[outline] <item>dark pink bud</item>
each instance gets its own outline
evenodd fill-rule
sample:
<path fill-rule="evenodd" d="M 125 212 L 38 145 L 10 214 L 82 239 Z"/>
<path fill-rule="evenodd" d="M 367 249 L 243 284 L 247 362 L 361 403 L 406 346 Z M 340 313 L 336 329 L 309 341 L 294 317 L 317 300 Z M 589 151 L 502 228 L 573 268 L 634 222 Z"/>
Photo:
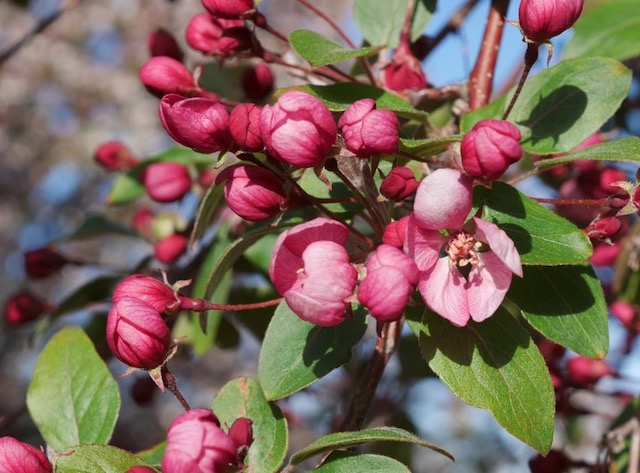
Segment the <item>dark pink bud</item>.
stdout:
<path fill-rule="evenodd" d="M 401 166 L 395 166 L 381 183 L 380 190 L 381 194 L 388 198 L 390 201 L 399 202 L 414 194 L 419 185 L 413 173 L 409 168 Z"/>
<path fill-rule="evenodd" d="M 260 132 L 260 120 L 261 108 L 254 104 L 238 104 L 231 112 L 229 118 L 229 127 L 231 136 L 240 149 L 244 151 L 254 152 L 262 150 L 263 144 Z"/>
<path fill-rule="evenodd" d="M 385 228 L 382 238 L 383 243 L 402 249 L 404 247 L 404 243 L 408 224 L 410 216 L 404 216 L 400 220 L 389 223 Z"/>
<path fill-rule="evenodd" d="M 137 165 L 138 161 L 126 146 L 121 141 L 109 141 L 99 146 L 95 153 L 94 157 L 95 161 L 101 165 L 105 169 L 111 171 L 119 171 L 131 168 Z"/>
<path fill-rule="evenodd" d="M 5 310 L 4 317 L 6 322 L 11 325 L 18 325 L 35 320 L 43 315 L 53 307 L 25 289 L 15 294 L 8 299 L 5 304 Z"/>
<path fill-rule="evenodd" d="M 163 28 L 159 28 L 148 36 L 147 41 L 147 46 L 152 57 L 161 56 L 167 56 L 181 62 L 183 58 L 184 54 L 173 35 Z"/>
<path fill-rule="evenodd" d="M 169 329 L 158 311 L 145 301 L 131 297 L 122 297 L 115 301 L 107 317 L 106 338 L 112 353 L 125 364 L 132 367 L 149 370 L 158 367 L 164 362 L 171 342 Z"/>
<path fill-rule="evenodd" d="M 137 232 L 142 236 L 147 239 L 151 239 L 152 235 L 152 230 L 153 222 L 155 219 L 155 213 L 147 207 L 143 207 L 138 210 L 134 215 L 133 220 L 133 225 Z"/>
<path fill-rule="evenodd" d="M 230 145 L 231 137 L 229 131 L 229 114 L 224 106 L 212 99 L 199 97 L 185 98 L 175 94 L 169 94 L 162 98 L 159 108 L 160 119 L 165 129 L 172 138 L 179 143 L 201 153 L 211 153 L 223 150 Z"/>
<path fill-rule="evenodd" d="M 162 263 L 169 264 L 178 259 L 186 250 L 188 243 L 188 237 L 181 234 L 172 234 L 156 242 L 154 249 L 155 258 Z"/>
<path fill-rule="evenodd" d="M 612 244 L 603 241 L 594 243 L 594 250 L 592 255 L 588 261 L 595 266 L 613 266 L 615 263 L 621 250 L 621 246 L 619 242 Z"/>
<path fill-rule="evenodd" d="M 617 300 L 610 305 L 610 310 L 613 316 L 620 321 L 621 324 L 628 330 L 635 332 L 640 331 L 640 320 L 638 314 L 637 307 L 625 301 Z"/>
<path fill-rule="evenodd" d="M 585 232 L 590 239 L 595 240 L 600 240 L 612 237 L 618 233 L 622 228 L 622 222 L 616 217 L 611 216 L 609 217 L 598 218 L 591 222 L 585 230 Z"/>
<path fill-rule="evenodd" d="M 142 300 L 159 312 L 166 315 L 174 313 L 179 309 L 179 299 L 172 288 L 166 284 L 152 277 L 144 275 L 136 274 L 126 278 L 117 285 L 113 294 L 113 301 L 116 302 L 125 297 L 129 297 Z"/>
<path fill-rule="evenodd" d="M 193 16 L 187 26 L 185 33 L 187 42 L 192 48 L 205 54 L 225 57 L 230 56 L 250 48 L 252 44 L 251 32 L 244 26 L 244 22 L 240 20 L 236 20 L 219 18 L 207 13 L 201 13 Z"/>
<path fill-rule="evenodd" d="M 202 0 L 202 4 L 209 12 L 218 17 L 223 18 L 237 18 L 244 17 L 251 13 L 254 9 L 254 0 Z"/>
<path fill-rule="evenodd" d="M 360 284 L 358 291 L 358 299 L 362 305 L 368 308 L 371 315 L 381 322 L 388 322 L 398 319 L 403 313 L 410 296 L 418 281 L 418 270 L 414 262 L 399 249 L 393 246 L 382 244 L 376 248 L 375 253 L 371 255 L 366 264 L 367 274 Z"/>
<path fill-rule="evenodd" d="M 144 169 L 141 178 L 142 182 L 146 189 L 149 196 L 154 200 L 158 202 L 173 202 L 179 200 L 191 190 L 192 183 L 188 169 L 185 165 L 173 162 L 159 162 L 151 164 Z"/>
<path fill-rule="evenodd" d="M 508 122 L 500 120 L 481 120 L 466 134 L 462 141 L 461 147 L 462 165 L 465 171 L 469 176 L 491 180 L 498 179 L 510 165 L 518 161 L 522 155 L 522 149 L 520 145 L 521 133 L 516 126 Z"/>
<path fill-rule="evenodd" d="M 4 473 L 51 473 L 53 470 L 51 464 L 45 454 L 40 450 L 32 446 L 22 442 L 12 437 L 0 437 L 0 459 L 1 471 Z"/>
<path fill-rule="evenodd" d="M 253 441 L 253 437 L 252 420 L 245 418 L 237 418 L 228 430 L 228 435 L 235 444 L 237 448 L 238 456 L 238 462 L 242 462 L 247 452 Z"/>
<path fill-rule="evenodd" d="M 220 429 L 218 421 L 210 410 L 204 409 L 193 409 L 178 416 L 169 426 L 167 436 L 167 445 L 162 461 L 162 473 L 222 473 L 231 464 L 235 464 L 237 459 L 237 448 L 233 441 Z"/>
<path fill-rule="evenodd" d="M 416 90 L 420 90 L 427 87 L 427 80 L 419 61 L 412 53 L 409 45 L 405 43 L 401 43 L 395 51 L 390 62 L 384 69 L 384 77 L 386 88 L 393 91 Z"/>
<path fill-rule="evenodd" d="M 273 90 L 274 78 L 271 69 L 267 64 L 260 63 L 245 70 L 243 74 L 241 84 L 246 96 L 251 100 L 260 101 L 267 97 Z"/>
<path fill-rule="evenodd" d="M 354 102 L 343 114 L 338 123 L 342 131 L 347 148 L 359 157 L 366 157 L 382 153 L 391 154 L 397 152 L 399 141 L 399 122 L 395 114 L 389 110 L 377 110 L 375 101 L 369 98 L 365 98 Z"/>
<path fill-rule="evenodd" d="M 337 130 L 332 114 L 322 101 L 304 92 L 295 90 L 284 93 L 273 106 L 266 105 L 262 110 L 260 120 L 260 129 L 263 141 L 269 153 L 275 158 L 301 168 L 317 166 L 323 162 L 335 142 Z"/>
<path fill-rule="evenodd" d="M 129 468 L 126 473 L 155 473 L 156 471 L 149 467 L 145 466 L 136 466 Z"/>
<path fill-rule="evenodd" d="M 49 247 L 44 247 L 37 249 L 28 251 L 24 253 L 24 260 L 25 270 L 28 276 L 32 278 L 39 279 L 45 278 L 58 271 L 69 262 L 67 259 Z"/>
<path fill-rule="evenodd" d="M 551 450 L 546 456 L 538 455 L 529 461 L 529 466 L 531 473 L 543 473 L 562 472 L 567 471 L 571 464 L 570 460 L 566 456 L 565 454 L 557 450 Z"/>
<path fill-rule="evenodd" d="M 562 33 L 573 25 L 579 17 L 583 7 L 584 0 L 522 0 L 519 9 L 519 21 L 521 29 L 528 40 L 538 43 L 543 43 Z"/>
<path fill-rule="evenodd" d="M 281 183 L 275 174 L 263 168 L 251 165 L 238 164 L 227 168 L 221 172 L 216 180 L 217 185 L 226 180 L 224 191 L 226 201 L 228 205 L 236 214 L 249 221 L 261 221 L 277 215 L 281 210 L 286 198 L 286 193 Z"/>
<path fill-rule="evenodd" d="M 198 88 L 190 71 L 180 62 L 172 58 L 165 56 L 158 56 L 150 59 L 144 64 L 140 70 L 139 75 L 141 81 L 150 93 L 160 98 L 167 94 L 173 94 L 192 95 L 197 94 Z"/>
<path fill-rule="evenodd" d="M 576 386 L 584 387 L 593 385 L 601 378 L 608 375 L 613 375 L 614 373 L 613 369 L 603 360 L 594 360 L 582 356 L 578 356 L 567 361 L 567 372 L 569 380 Z"/>

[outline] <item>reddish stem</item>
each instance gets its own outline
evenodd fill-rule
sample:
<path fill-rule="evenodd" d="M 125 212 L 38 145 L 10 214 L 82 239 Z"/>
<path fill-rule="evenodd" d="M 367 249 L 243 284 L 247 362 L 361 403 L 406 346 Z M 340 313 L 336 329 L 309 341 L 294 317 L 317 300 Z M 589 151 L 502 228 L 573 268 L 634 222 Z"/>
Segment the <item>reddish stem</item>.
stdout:
<path fill-rule="evenodd" d="M 245 304 L 216 304 L 200 299 L 193 299 L 185 297 L 180 297 L 180 309 L 201 312 L 210 310 L 231 311 L 240 311 L 260 309 L 278 305 L 283 299 L 279 298 L 267 301 Z"/>
<path fill-rule="evenodd" d="M 577 205 L 586 206 L 603 206 L 607 205 L 607 199 L 564 199 L 542 198 L 531 198 L 535 201 L 541 203 L 547 203 L 559 206 Z"/>
<path fill-rule="evenodd" d="M 173 394 L 180 403 L 185 410 L 185 411 L 189 411 L 191 409 L 187 401 L 182 395 L 177 387 L 176 380 L 173 374 L 169 371 L 165 365 L 161 368 L 161 373 L 164 386 Z"/>
<path fill-rule="evenodd" d="M 538 59 L 538 52 L 539 46 L 538 44 L 528 43 L 524 61 L 525 64 L 519 82 L 512 98 L 501 120 L 506 120 L 508 117 L 520 94 L 532 67 Z"/>

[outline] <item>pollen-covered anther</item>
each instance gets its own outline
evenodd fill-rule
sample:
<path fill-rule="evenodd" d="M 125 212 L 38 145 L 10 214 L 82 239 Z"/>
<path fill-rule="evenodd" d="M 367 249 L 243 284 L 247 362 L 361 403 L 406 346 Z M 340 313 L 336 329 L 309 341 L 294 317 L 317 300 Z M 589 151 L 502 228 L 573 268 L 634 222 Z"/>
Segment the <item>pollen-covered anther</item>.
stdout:
<path fill-rule="evenodd" d="M 449 240 L 449 243 L 446 252 L 449 256 L 451 263 L 460 267 L 464 267 L 470 264 L 474 265 L 479 263 L 478 251 L 482 243 L 475 240 L 472 235 L 465 232 L 459 232 Z"/>

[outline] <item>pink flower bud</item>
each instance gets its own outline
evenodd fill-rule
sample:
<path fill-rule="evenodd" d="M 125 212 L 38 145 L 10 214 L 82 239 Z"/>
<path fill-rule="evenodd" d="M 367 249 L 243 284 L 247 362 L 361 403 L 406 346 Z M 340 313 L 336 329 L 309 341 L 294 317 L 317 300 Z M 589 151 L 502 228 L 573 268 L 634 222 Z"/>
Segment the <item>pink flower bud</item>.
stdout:
<path fill-rule="evenodd" d="M 620 242 L 613 243 L 613 245 L 603 241 L 603 242 L 595 242 L 593 253 L 589 260 L 590 263 L 595 266 L 613 266 L 615 263 L 621 250 Z"/>
<path fill-rule="evenodd" d="M 223 18 L 238 18 L 246 16 L 255 9 L 254 0 L 202 0 L 202 4 L 209 12 L 218 17 Z"/>
<path fill-rule="evenodd" d="M 126 146 L 121 141 L 109 141 L 99 146 L 95 153 L 94 157 L 95 161 L 101 165 L 105 169 L 111 171 L 120 171 L 128 169 L 137 165 L 138 161 Z"/>
<path fill-rule="evenodd" d="M 152 468 L 145 466 L 135 466 L 128 469 L 126 473 L 155 473 L 156 470 L 153 470 Z"/>
<path fill-rule="evenodd" d="M 58 271 L 69 262 L 67 259 L 49 247 L 44 247 L 24 252 L 24 259 L 25 271 L 30 278 L 39 279 L 45 278 Z"/>
<path fill-rule="evenodd" d="M 515 125 L 505 121 L 488 119 L 479 121 L 465 136 L 462 141 L 461 147 L 462 165 L 465 171 L 469 176 L 491 180 L 499 178 L 510 165 L 518 161 L 522 155 L 522 149 L 520 145 L 521 133 Z"/>
<path fill-rule="evenodd" d="M 640 332 L 640 320 L 637 307 L 625 301 L 619 300 L 614 302 L 610 306 L 610 310 L 613 316 L 628 330 L 635 332 Z"/>
<path fill-rule="evenodd" d="M 5 304 L 5 310 L 4 317 L 6 322 L 11 325 L 18 325 L 35 320 L 43 315 L 53 307 L 28 291 L 24 290 L 15 294 L 8 299 Z"/>
<path fill-rule="evenodd" d="M 181 62 L 183 58 L 184 54 L 173 35 L 163 28 L 159 28 L 148 36 L 147 41 L 147 46 L 152 57 L 161 56 L 167 56 Z"/>
<path fill-rule="evenodd" d="M 594 360 L 582 356 L 578 356 L 567 361 L 567 372 L 569 380 L 575 385 L 581 387 L 590 386 L 596 383 L 601 378 L 608 375 L 613 375 L 614 373 L 613 369 L 603 360 Z"/>
<path fill-rule="evenodd" d="M 165 56 L 160 56 L 149 59 L 140 69 L 139 76 L 141 81 L 150 93 L 160 98 L 167 94 L 173 93 L 187 95 L 187 96 L 197 94 L 198 88 L 190 71 L 180 62 L 172 58 Z"/>
<path fill-rule="evenodd" d="M 235 464 L 237 457 L 236 446 L 232 440 L 220 429 L 218 420 L 209 409 L 193 409 L 178 416 L 169 426 L 167 436 L 167 445 L 162 461 L 162 473 L 222 473 L 231 464 Z"/>
<path fill-rule="evenodd" d="M 375 101 L 369 98 L 365 98 L 354 102 L 343 114 L 338 123 L 342 131 L 347 148 L 359 157 L 366 157 L 382 153 L 391 154 L 397 152 L 399 140 L 399 122 L 395 114 L 389 110 L 377 110 Z"/>
<path fill-rule="evenodd" d="M 342 322 L 356 283 L 357 273 L 354 267 L 350 264 L 348 255 L 344 246 L 348 237 L 348 230 L 342 223 L 324 218 L 317 218 L 285 231 L 279 236 L 275 244 L 269 269 L 269 275 L 277 291 L 283 296 L 288 305 L 301 319 L 320 326 L 333 326 Z"/>
<path fill-rule="evenodd" d="M 238 104 L 231 112 L 229 118 L 229 127 L 231 136 L 240 149 L 244 151 L 254 152 L 262 150 L 263 144 L 260 132 L 260 120 L 261 108 L 254 104 Z"/>
<path fill-rule="evenodd" d="M 382 244 L 376 248 L 376 252 L 371 255 L 366 264 L 367 274 L 360 284 L 358 292 L 358 299 L 362 305 L 368 308 L 371 315 L 381 322 L 388 322 L 398 319 L 403 313 L 409 298 L 418 281 L 418 270 L 414 262 L 399 249 L 389 245 Z"/>
<path fill-rule="evenodd" d="M 134 214 L 133 221 L 133 226 L 139 234 L 143 237 L 147 239 L 151 239 L 152 235 L 152 228 L 153 222 L 155 218 L 155 213 L 147 207 L 142 207 Z"/>
<path fill-rule="evenodd" d="M 538 43 L 543 43 L 562 33 L 573 25 L 579 17 L 583 7 L 584 0 L 522 0 L 519 9 L 519 21 L 521 29 L 528 40 Z"/>
<path fill-rule="evenodd" d="M 298 167 L 312 167 L 322 164 L 335 142 L 337 129 L 331 113 L 323 102 L 307 93 L 295 90 L 284 93 L 273 106 L 266 105 L 262 110 L 260 120 L 260 131 L 267 150 L 273 157 Z"/>
<path fill-rule="evenodd" d="M 275 174 L 263 168 L 251 165 L 238 164 L 224 169 L 215 180 L 217 184 L 225 181 L 224 193 L 227 204 L 236 214 L 249 221 L 261 221 L 273 217 L 279 213 L 286 199 L 286 193 L 281 183 Z"/>
<path fill-rule="evenodd" d="M 154 200 L 158 202 L 173 202 L 179 200 L 187 194 L 191 188 L 192 184 L 188 169 L 185 165 L 174 162 L 160 162 L 151 164 L 144 169 L 141 178 L 149 196 Z"/>
<path fill-rule="evenodd" d="M 385 227 L 382 238 L 383 243 L 398 248 L 402 249 L 404 245 L 407 227 L 409 220 L 410 216 L 405 216 L 399 220 L 390 223 Z"/>
<path fill-rule="evenodd" d="M 420 63 L 416 57 L 411 53 L 410 46 L 406 43 L 401 43 L 395 51 L 390 63 L 384 68 L 384 77 L 386 88 L 393 91 L 416 90 L 420 90 L 427 87 L 427 80 Z"/>
<path fill-rule="evenodd" d="M 53 470 L 51 464 L 45 454 L 40 450 L 32 446 L 22 442 L 12 437 L 7 436 L 0 438 L 0 464 L 2 467 L 1 471 L 8 473 L 51 473 Z"/>
<path fill-rule="evenodd" d="M 172 288 L 166 284 L 152 277 L 140 274 L 136 274 L 126 278 L 117 285 L 113 294 L 113 301 L 116 302 L 125 297 L 135 298 L 143 301 L 150 305 L 159 312 L 166 315 L 174 313 L 179 309 L 179 299 Z"/>
<path fill-rule="evenodd" d="M 239 450 L 241 449 L 250 447 L 253 441 L 253 431 L 252 426 L 253 422 L 247 418 L 238 418 L 233 423 L 229 429 L 228 434 Z"/>
<path fill-rule="evenodd" d="M 271 69 L 267 64 L 260 63 L 245 70 L 242 76 L 241 84 L 246 96 L 252 100 L 259 101 L 264 99 L 273 91 L 274 79 Z"/>
<path fill-rule="evenodd" d="M 226 57 L 231 56 L 239 52 L 250 49 L 252 42 L 251 33 L 244 25 L 244 21 L 219 18 L 207 13 L 202 13 L 193 16 L 188 24 L 185 32 L 186 36 L 186 40 L 190 47 L 205 54 Z"/>
<path fill-rule="evenodd" d="M 175 261 L 185 252 L 188 244 L 188 237 L 181 234 L 172 234 L 156 242 L 154 249 L 154 254 L 156 259 L 161 262 L 167 264 L 173 263 Z"/>
<path fill-rule="evenodd" d="M 616 217 L 611 216 L 609 217 L 597 218 L 589 224 L 589 225 L 584 231 L 591 240 L 599 240 L 612 237 L 618 233 L 622 228 L 622 222 Z"/>
<path fill-rule="evenodd" d="M 380 188 L 380 193 L 392 201 L 399 202 L 414 194 L 419 185 L 413 173 L 409 168 L 401 166 L 395 166 L 389 173 L 382 182 Z"/>
<path fill-rule="evenodd" d="M 149 370 L 160 366 L 165 359 L 171 342 L 169 329 L 158 311 L 148 303 L 140 299 L 129 297 L 120 297 L 113 305 L 107 316 L 106 337 L 109 346 L 113 354 L 126 365 L 136 368 Z"/>
<path fill-rule="evenodd" d="M 185 98 L 175 94 L 164 95 L 160 103 L 159 108 L 160 119 L 166 131 L 174 140 L 183 145 L 191 148 L 200 153 L 211 153 L 223 150 L 229 146 L 231 139 L 229 131 L 229 114 L 224 106 L 212 99 L 199 97 Z"/>

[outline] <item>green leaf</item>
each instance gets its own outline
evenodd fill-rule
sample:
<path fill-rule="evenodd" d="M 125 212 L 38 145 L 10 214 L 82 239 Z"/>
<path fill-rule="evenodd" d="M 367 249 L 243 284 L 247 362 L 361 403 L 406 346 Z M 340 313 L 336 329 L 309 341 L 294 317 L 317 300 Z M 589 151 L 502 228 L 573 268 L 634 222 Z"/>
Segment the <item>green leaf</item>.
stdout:
<path fill-rule="evenodd" d="M 57 333 L 44 348 L 36 364 L 33 376 L 27 392 L 27 405 L 32 418 L 46 442 L 56 451 L 61 451 L 74 445 L 95 443 L 100 444 L 107 443 L 111 437 L 118 415 L 120 400 L 118 387 L 107 367 L 84 332 L 79 327 L 68 327 Z"/>
<path fill-rule="evenodd" d="M 150 465 L 159 466 L 161 465 L 163 455 L 166 449 L 166 442 L 164 441 L 150 448 L 136 453 L 136 456 Z"/>
<path fill-rule="evenodd" d="M 443 152 L 447 150 L 451 144 L 462 141 L 462 135 L 450 135 L 452 136 L 424 139 L 409 139 L 401 138 L 400 143 L 400 150 L 412 154 L 422 157 L 429 157 Z"/>
<path fill-rule="evenodd" d="M 124 473 L 133 466 L 143 466 L 152 467 L 142 460 L 129 452 L 112 446 L 104 445 L 79 445 L 71 448 L 61 454 L 54 461 L 54 471 L 57 473 Z"/>
<path fill-rule="evenodd" d="M 313 169 L 306 169 L 298 182 L 299 186 L 309 195 L 317 198 L 326 199 L 349 199 L 353 198 L 353 194 L 342 180 L 334 172 L 325 172 L 324 177 L 331 183 L 331 190 L 324 181 L 318 178 Z M 359 204 L 354 202 L 336 202 L 323 204 L 327 209 L 333 212 L 340 214 L 344 218 L 349 218 L 360 208 Z"/>
<path fill-rule="evenodd" d="M 522 145 L 525 150 L 539 155 L 568 152 L 600 128 L 617 110 L 627 94 L 631 83 L 631 71 L 619 62 L 613 59 L 598 57 L 590 57 L 566 60 L 528 79 L 509 117 L 509 121 L 517 124 L 522 133 Z M 462 130 L 466 132 L 481 119 L 490 118 L 501 118 L 509 100 L 513 94 L 513 90 L 486 107 L 470 113 L 463 118 L 461 125 Z"/>
<path fill-rule="evenodd" d="M 377 108 L 391 110 L 403 117 L 420 121 L 426 121 L 428 116 L 426 112 L 420 111 L 416 109 L 410 104 L 399 97 L 391 93 L 370 85 L 350 83 L 341 83 L 326 86 L 314 85 L 308 85 L 295 87 L 295 89 L 304 91 L 321 99 L 330 110 L 334 112 L 343 112 L 355 101 L 364 98 L 371 98 L 376 102 Z M 282 92 L 287 91 L 283 89 Z"/>
<path fill-rule="evenodd" d="M 251 246 L 244 252 L 243 256 L 248 261 L 256 268 L 264 274 L 267 274 L 270 263 L 273 248 L 277 239 L 277 235 L 266 235 Z"/>
<path fill-rule="evenodd" d="M 507 297 L 518 305 L 523 315 L 532 326 L 547 338 L 584 356 L 594 358 L 603 358 L 607 353 L 609 341 L 607 307 L 600 283 L 589 264 L 573 266 L 562 266 L 552 267 L 534 266 L 524 267 L 524 278 L 513 278 L 510 290 Z"/>
<path fill-rule="evenodd" d="M 366 40 L 371 44 L 383 44 L 391 48 L 398 47 L 400 34 L 406 16 L 408 0 L 356 0 L 353 9 L 353 16 L 356 24 Z M 411 29 L 411 40 L 415 41 L 424 31 L 431 18 L 431 14 L 435 11 L 435 0 L 417 0 L 415 3 Z"/>
<path fill-rule="evenodd" d="M 392 458 L 384 456 L 371 454 L 358 454 L 350 452 L 333 452 L 319 468 L 313 470 L 313 472 L 322 473 L 411 473 L 407 466 Z"/>
<path fill-rule="evenodd" d="M 107 205 L 114 205 L 112 206 L 124 205 L 132 202 L 145 195 L 145 189 L 139 180 L 140 171 L 136 171 L 132 170 L 127 173 L 118 174 L 114 180 L 110 191 L 106 199 Z"/>
<path fill-rule="evenodd" d="M 636 0 L 608 0 L 601 5 L 583 13 L 574 26 L 574 34 L 563 50 L 563 57 L 568 58 L 583 56 L 604 56 L 622 60 L 630 59 L 640 55 L 640 3 Z"/>
<path fill-rule="evenodd" d="M 482 219 L 497 224 L 513 241 L 524 265 L 559 265 L 580 263 L 587 260 L 592 254 L 592 246 L 587 236 L 572 223 L 521 193 L 506 183 L 494 182 L 490 190 L 479 186 L 475 188 L 475 200 L 478 205 L 483 204 Z"/>
<path fill-rule="evenodd" d="M 315 68 L 323 65 L 334 64 L 358 57 L 367 57 L 375 54 L 383 48 L 383 46 L 371 47 L 356 49 L 347 48 L 315 32 L 303 29 L 294 31 L 290 34 L 289 39 L 292 47 L 298 55 L 310 63 Z"/>
<path fill-rule="evenodd" d="M 421 352 L 430 367 L 457 396 L 471 405 L 488 410 L 503 427 L 513 435 L 542 453 L 549 451 L 553 437 L 555 405 L 554 394 L 547 367 L 538 349 L 522 326 L 504 309 L 500 308 L 490 318 L 481 323 L 471 321 L 463 328 L 454 327 L 450 322 L 426 309 L 421 324 L 411 323 L 413 330 L 419 330 Z"/>
<path fill-rule="evenodd" d="M 287 422 L 279 408 L 273 403 L 268 402 L 260 385 L 256 379 L 246 377 L 233 380 L 227 383 L 216 396 L 213 402 L 212 409 L 223 425 L 230 426 L 237 418 L 242 417 L 252 420 L 253 436 L 254 440 L 250 447 L 245 461 L 249 473 L 270 473 L 278 471 L 286 456 L 288 445 L 288 439 Z"/>
<path fill-rule="evenodd" d="M 104 215 L 98 214 L 90 214 L 85 219 L 75 230 L 64 238 L 67 240 L 92 237 L 97 236 L 101 236 L 105 234 L 118 234 L 126 236 L 136 236 L 138 235 L 136 231 L 130 227 L 123 225 L 116 221 L 109 219 Z"/>
<path fill-rule="evenodd" d="M 296 465 L 312 457 L 321 453 L 339 449 L 349 448 L 366 443 L 372 442 L 387 441 L 409 443 L 416 444 L 433 450 L 449 458 L 454 461 L 453 456 L 444 450 L 430 443 L 425 441 L 411 433 L 401 429 L 393 427 L 381 427 L 349 432 L 339 432 L 328 435 L 314 442 L 303 449 L 295 453 L 290 460 L 290 465 Z"/>
<path fill-rule="evenodd" d="M 561 156 L 562 157 L 544 159 L 536 162 L 534 166 L 544 170 L 559 165 L 579 160 L 613 161 L 620 162 L 632 162 L 636 163 L 640 162 L 640 138 L 636 137 L 625 137 L 585 148 L 579 151 Z"/>
<path fill-rule="evenodd" d="M 211 224 L 215 213 L 222 198 L 224 186 L 212 184 L 207 190 L 202 198 L 196 214 L 193 229 L 190 236 L 189 246 L 193 245 L 195 241 L 200 239 Z"/>
<path fill-rule="evenodd" d="M 366 329 L 366 315 L 360 308 L 354 312 L 353 319 L 348 318 L 343 322 L 333 327 L 320 327 L 300 319 L 283 301 L 277 308 L 265 336 L 260 354 L 258 369 L 260 382 L 268 399 L 272 400 L 286 397 L 313 383 L 338 367 L 348 362 L 351 358 L 352 347 L 362 338 Z"/>

